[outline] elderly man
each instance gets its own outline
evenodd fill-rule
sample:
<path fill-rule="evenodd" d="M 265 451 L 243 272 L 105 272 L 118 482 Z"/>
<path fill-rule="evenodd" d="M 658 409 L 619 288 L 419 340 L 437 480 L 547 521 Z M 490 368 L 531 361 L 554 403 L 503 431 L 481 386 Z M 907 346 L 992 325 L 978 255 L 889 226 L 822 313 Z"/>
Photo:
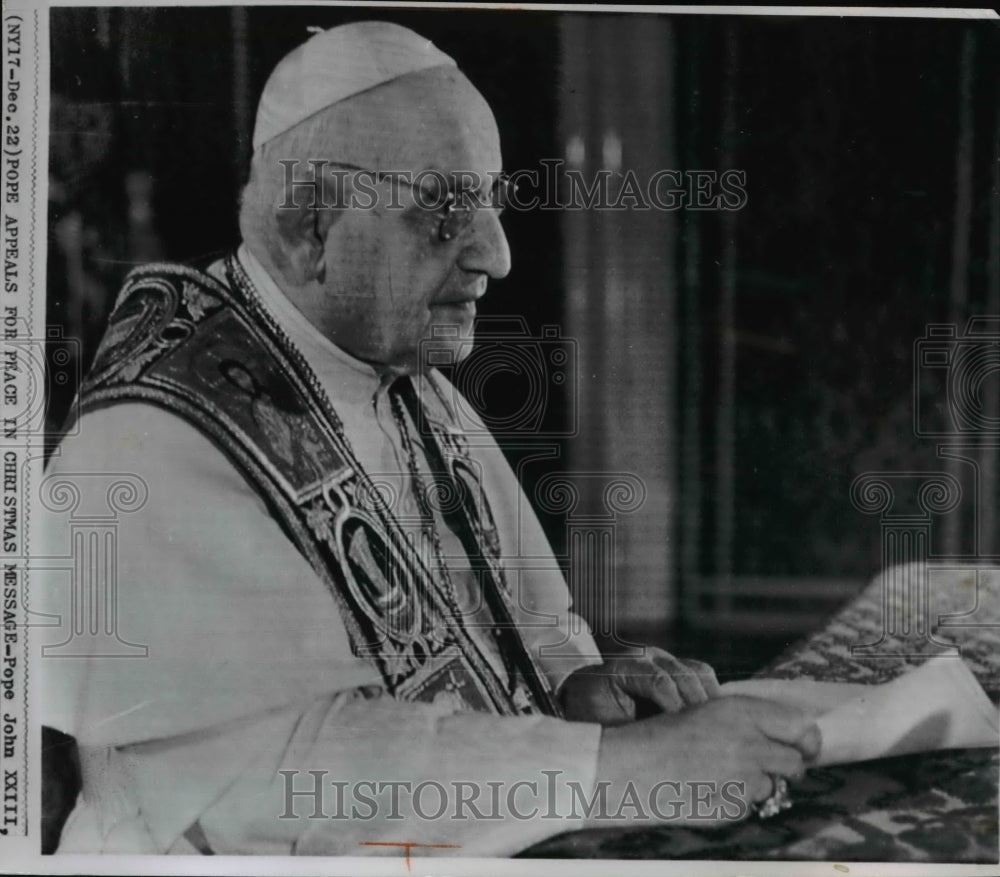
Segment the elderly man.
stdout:
<path fill-rule="evenodd" d="M 659 809 L 658 819 L 738 818 L 774 791 L 776 778 L 797 776 L 818 746 L 815 729 L 799 712 L 750 698 L 720 697 L 712 673 L 652 649 L 643 657 L 602 661 L 586 626 L 569 611 L 568 592 L 537 521 L 495 443 L 469 443 L 451 408 L 455 390 L 423 359 L 426 345 L 461 355 L 488 280 L 506 275 L 511 259 L 491 187 L 501 166 L 498 131 L 489 106 L 450 59 L 416 34 L 395 25 L 367 21 L 322 32 L 284 58 L 267 83 L 257 115 L 252 166 L 239 217 L 244 244 L 204 272 L 176 265 L 149 265 L 128 278 L 80 401 L 79 429 L 65 440 L 50 473 L 86 493 L 95 473 L 135 473 L 149 499 L 118 522 L 115 628 L 138 656 L 109 657 L 85 638 L 67 639 L 65 582 L 50 586 L 53 660 L 45 662 L 47 723 L 77 738 L 84 788 L 63 833 L 60 851 L 398 855 L 400 842 L 463 855 L 506 855 L 557 832 L 600 823 L 618 810 L 580 807 L 603 782 L 613 803 L 626 787 L 643 797 L 664 782 L 683 800 L 684 783 L 703 782 L 699 813 L 686 803 Z M 300 185 L 308 163 L 337 171 L 319 191 Z M 51 551 L 66 553 L 66 523 L 50 528 Z M 658 715 L 636 720 L 639 700 L 659 708 Z M 433 797 L 412 794 L 421 785 L 447 798 L 442 812 Z"/>

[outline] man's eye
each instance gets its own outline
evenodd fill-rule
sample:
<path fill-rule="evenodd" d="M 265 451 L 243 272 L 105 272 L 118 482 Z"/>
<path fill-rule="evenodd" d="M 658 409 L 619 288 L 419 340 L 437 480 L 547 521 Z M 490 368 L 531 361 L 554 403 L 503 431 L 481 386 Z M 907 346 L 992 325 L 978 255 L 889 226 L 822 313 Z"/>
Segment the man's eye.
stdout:
<path fill-rule="evenodd" d="M 415 190 L 417 201 L 420 207 L 427 211 L 435 213 L 447 213 L 449 208 L 450 200 L 448 191 L 443 191 L 431 186 L 426 186 Z"/>
<path fill-rule="evenodd" d="M 495 205 L 495 200 L 490 193 L 483 194 L 479 191 L 468 190 L 458 193 L 453 204 L 456 209 L 467 210 L 474 210 L 480 208 L 487 208 Z"/>

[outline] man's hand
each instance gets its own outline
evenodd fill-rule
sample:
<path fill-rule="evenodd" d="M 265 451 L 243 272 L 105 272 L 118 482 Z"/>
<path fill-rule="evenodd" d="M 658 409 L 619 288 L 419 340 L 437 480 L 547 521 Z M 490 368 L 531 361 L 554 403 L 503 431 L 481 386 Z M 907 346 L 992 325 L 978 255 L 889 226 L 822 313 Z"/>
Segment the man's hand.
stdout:
<path fill-rule="evenodd" d="M 651 706 L 655 712 L 675 713 L 687 707 L 704 703 L 719 694 L 719 684 L 711 667 L 699 661 L 678 659 L 662 649 L 648 647 L 634 655 L 609 659 L 602 665 L 581 668 L 572 674 L 561 687 L 559 695 L 565 718 L 571 721 L 595 722 L 608 727 L 634 721 Z"/>
<path fill-rule="evenodd" d="M 817 757 L 823 741 L 813 719 L 801 710 L 755 697 L 723 696 L 675 715 L 661 715 L 602 731 L 596 780 L 607 784 L 608 813 L 614 814 L 619 802 L 631 795 L 637 796 L 645 813 L 660 821 L 704 827 L 745 818 L 752 803 L 763 801 L 775 792 L 775 778 L 799 779 L 810 761 Z"/>

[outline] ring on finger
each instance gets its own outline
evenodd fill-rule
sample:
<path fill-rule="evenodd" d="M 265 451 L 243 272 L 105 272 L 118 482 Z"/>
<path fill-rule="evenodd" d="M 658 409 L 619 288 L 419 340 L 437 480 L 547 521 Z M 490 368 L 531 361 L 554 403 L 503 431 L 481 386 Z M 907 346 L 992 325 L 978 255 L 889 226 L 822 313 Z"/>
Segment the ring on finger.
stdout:
<path fill-rule="evenodd" d="M 772 792 L 765 800 L 752 804 L 752 809 L 760 819 L 766 819 L 774 816 L 781 812 L 790 808 L 793 802 L 789 793 L 788 781 L 785 777 L 769 774 L 772 784 Z"/>

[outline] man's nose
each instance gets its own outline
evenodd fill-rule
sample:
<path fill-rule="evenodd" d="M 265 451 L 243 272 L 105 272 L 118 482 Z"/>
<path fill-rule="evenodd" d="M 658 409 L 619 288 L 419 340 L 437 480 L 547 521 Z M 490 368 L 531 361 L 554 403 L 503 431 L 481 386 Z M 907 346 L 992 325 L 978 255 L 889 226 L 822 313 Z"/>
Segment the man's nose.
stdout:
<path fill-rule="evenodd" d="M 504 278 L 511 270 L 511 257 L 509 245 L 497 210 L 486 208 L 476 210 L 472 221 L 465 232 L 465 240 L 459 256 L 459 266 L 466 271 L 482 273 L 495 280 Z"/>

